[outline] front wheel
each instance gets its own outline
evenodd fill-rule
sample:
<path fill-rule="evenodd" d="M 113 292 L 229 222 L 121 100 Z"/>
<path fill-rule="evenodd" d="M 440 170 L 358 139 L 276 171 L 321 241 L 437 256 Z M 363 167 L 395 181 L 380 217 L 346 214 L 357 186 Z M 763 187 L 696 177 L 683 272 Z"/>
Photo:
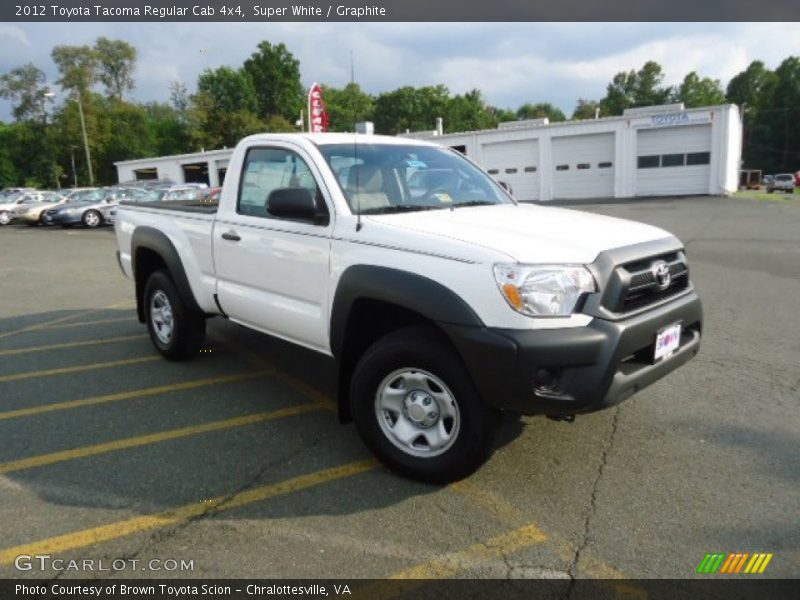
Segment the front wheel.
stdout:
<path fill-rule="evenodd" d="M 193 315 L 190 309 L 183 303 L 171 278 L 166 271 L 159 270 L 152 273 L 146 283 L 143 298 L 145 309 L 146 323 L 151 340 L 158 351 L 170 360 L 180 360 L 192 357 L 200 351 L 205 335 L 205 319 L 201 316 Z"/>
<path fill-rule="evenodd" d="M 446 483 L 466 477 L 481 465 L 491 450 L 495 416 L 479 397 L 461 360 L 441 334 L 428 326 L 414 326 L 394 332 L 379 340 L 362 356 L 354 372 L 351 384 L 351 408 L 357 428 L 368 447 L 388 466 L 409 477 L 433 483 Z"/>
<path fill-rule="evenodd" d="M 91 228 L 95 228 L 99 226 L 102 222 L 102 217 L 98 211 L 93 210 L 89 210 L 83 215 L 82 220 L 85 227 Z"/>
<path fill-rule="evenodd" d="M 0 211 L 0 226 L 4 226 L 9 224 L 11 219 L 9 213 L 6 211 Z"/>

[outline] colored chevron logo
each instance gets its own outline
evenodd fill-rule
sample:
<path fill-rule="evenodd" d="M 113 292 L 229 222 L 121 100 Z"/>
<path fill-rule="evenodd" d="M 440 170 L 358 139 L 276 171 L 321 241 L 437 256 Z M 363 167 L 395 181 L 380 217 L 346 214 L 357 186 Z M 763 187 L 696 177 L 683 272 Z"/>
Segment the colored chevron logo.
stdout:
<path fill-rule="evenodd" d="M 695 573 L 702 574 L 763 574 L 767 566 L 773 557 L 773 553 L 752 553 L 740 552 L 738 553 L 707 553 L 697 568 Z"/>

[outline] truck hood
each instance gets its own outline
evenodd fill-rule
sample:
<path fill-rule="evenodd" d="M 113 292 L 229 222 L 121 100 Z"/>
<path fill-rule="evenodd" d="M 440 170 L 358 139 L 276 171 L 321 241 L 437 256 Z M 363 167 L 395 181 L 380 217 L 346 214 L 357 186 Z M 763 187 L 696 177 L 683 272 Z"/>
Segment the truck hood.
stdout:
<path fill-rule="evenodd" d="M 670 233 L 647 224 L 574 210 L 532 205 L 498 205 L 491 206 L 423 211 L 390 215 L 370 215 L 370 219 L 386 225 L 485 247 L 505 254 L 520 263 L 592 263 L 601 251 L 671 237 Z"/>

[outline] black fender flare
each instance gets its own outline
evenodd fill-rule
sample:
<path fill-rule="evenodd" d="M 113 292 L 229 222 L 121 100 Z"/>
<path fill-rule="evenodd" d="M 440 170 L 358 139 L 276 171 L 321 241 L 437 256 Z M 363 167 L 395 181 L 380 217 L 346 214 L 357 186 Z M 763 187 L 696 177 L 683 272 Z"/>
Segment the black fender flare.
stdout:
<path fill-rule="evenodd" d="M 367 265 L 355 265 L 346 269 L 339 280 L 332 306 L 330 330 L 331 353 L 339 360 L 343 349 L 349 319 L 353 305 L 359 299 L 378 300 L 413 311 L 434 322 L 468 326 L 483 327 L 483 323 L 471 306 L 452 290 L 430 278 L 403 270 L 386 267 Z"/>
<path fill-rule="evenodd" d="M 183 265 L 175 246 L 166 234 L 154 228 L 145 226 L 139 226 L 134 231 L 131 242 L 131 266 L 136 286 L 137 315 L 142 323 L 145 319 L 143 297 L 145 281 L 141 281 L 137 274 L 136 256 L 139 250 L 145 248 L 154 252 L 163 260 L 174 282 L 182 301 L 189 310 L 199 315 L 205 316 L 204 312 L 196 301 Z"/>

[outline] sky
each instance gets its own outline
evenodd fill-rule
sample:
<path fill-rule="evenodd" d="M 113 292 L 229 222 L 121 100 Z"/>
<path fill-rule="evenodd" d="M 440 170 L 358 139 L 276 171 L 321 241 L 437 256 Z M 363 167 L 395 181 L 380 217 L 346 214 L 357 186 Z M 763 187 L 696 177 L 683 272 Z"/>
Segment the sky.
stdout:
<path fill-rule="evenodd" d="M 309 87 L 314 81 L 340 87 L 350 80 L 350 53 L 354 54 L 355 80 L 367 91 L 375 94 L 405 85 L 419 86 L 443 83 L 455 94 L 478 88 L 490 104 L 515 109 L 525 102 L 552 102 L 570 116 L 578 98 L 600 99 L 615 72 L 637 68 L 651 58 L 663 65 L 667 84 L 676 84 L 691 70 L 722 80 L 723 84 L 757 58 L 773 69 L 787 56 L 800 54 L 800 35 L 788 35 L 769 23 L 413 23 L 75 23 L 0 23 L 0 74 L 31 61 L 45 72 L 50 83 L 58 77 L 49 55 L 52 47 L 59 44 L 91 44 L 99 36 L 126 40 L 138 49 L 136 88 L 128 96 L 137 101 L 168 101 L 170 80 L 182 80 L 193 92 L 199 72 L 222 65 L 240 66 L 262 40 L 285 44 L 300 62 L 303 83 Z M 0 99 L 0 120 L 10 120 L 10 103 Z"/>

